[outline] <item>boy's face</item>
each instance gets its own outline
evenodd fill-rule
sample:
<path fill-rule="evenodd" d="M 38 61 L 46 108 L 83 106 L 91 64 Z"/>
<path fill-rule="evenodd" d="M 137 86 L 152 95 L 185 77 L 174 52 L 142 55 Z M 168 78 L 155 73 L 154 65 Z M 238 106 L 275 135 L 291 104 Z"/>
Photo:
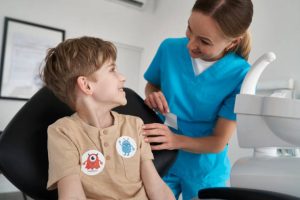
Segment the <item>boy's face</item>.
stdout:
<path fill-rule="evenodd" d="M 93 88 L 93 96 L 96 101 L 103 104 L 114 107 L 121 105 L 125 105 L 127 102 L 124 90 L 123 91 L 125 81 L 125 77 L 117 71 L 115 61 L 111 60 L 108 60 L 108 61 L 104 63 L 102 67 L 92 74 L 90 80 L 91 87 Z"/>

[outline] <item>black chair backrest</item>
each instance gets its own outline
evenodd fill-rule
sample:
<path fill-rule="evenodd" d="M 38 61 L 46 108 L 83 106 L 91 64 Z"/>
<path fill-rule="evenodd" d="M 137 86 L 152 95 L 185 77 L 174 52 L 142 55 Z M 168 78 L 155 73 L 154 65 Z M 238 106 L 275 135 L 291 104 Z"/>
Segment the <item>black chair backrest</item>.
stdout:
<path fill-rule="evenodd" d="M 18 189 L 34 199 L 57 199 L 57 190 L 47 192 L 46 187 L 48 176 L 47 134 L 47 127 L 58 119 L 64 116 L 70 115 L 74 112 L 70 108 L 55 97 L 51 91 L 44 87 L 37 92 L 20 110 L 14 117 L 6 127 L 0 137 L 0 170 L 10 182 L 14 184 Z M 116 108 L 115 111 L 120 113 L 138 116 L 142 118 L 145 123 L 161 122 L 155 113 L 145 105 L 142 99 L 133 91 L 127 88 L 125 91 L 128 102 L 126 106 Z M 154 164 L 161 176 L 167 171 L 176 158 L 177 151 L 154 151 Z"/>

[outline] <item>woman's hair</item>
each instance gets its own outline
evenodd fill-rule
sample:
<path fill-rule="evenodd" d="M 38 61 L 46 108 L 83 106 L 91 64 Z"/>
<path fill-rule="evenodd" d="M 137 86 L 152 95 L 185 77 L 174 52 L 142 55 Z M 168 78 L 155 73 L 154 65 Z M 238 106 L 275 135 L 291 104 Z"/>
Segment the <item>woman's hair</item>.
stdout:
<path fill-rule="evenodd" d="M 212 17 L 217 23 L 223 32 L 226 37 L 234 38 L 242 36 L 242 39 L 238 45 L 234 48 L 229 50 L 235 52 L 239 55 L 243 57 L 247 60 L 251 49 L 251 37 L 248 29 L 252 21 L 253 11 L 253 5 L 251 0 L 197 0 L 194 5 L 192 9 L 193 12 L 200 12 L 204 14 Z"/>
<path fill-rule="evenodd" d="M 110 60 L 116 61 L 117 52 L 116 47 L 112 43 L 98 38 L 88 37 L 83 37 L 79 38 L 69 39 L 57 45 L 57 47 L 49 49 L 45 59 L 45 65 L 41 73 L 42 79 L 47 87 L 62 101 L 69 105 L 73 109 L 75 109 L 75 90 L 77 82 L 77 78 L 80 76 L 88 76 L 96 71 L 106 62 Z"/>

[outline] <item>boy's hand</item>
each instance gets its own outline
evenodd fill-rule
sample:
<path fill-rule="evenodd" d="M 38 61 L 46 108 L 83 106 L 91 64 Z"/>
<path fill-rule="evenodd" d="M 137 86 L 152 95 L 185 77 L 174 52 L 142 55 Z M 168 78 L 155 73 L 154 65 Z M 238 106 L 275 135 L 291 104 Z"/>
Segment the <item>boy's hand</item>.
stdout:
<path fill-rule="evenodd" d="M 148 95 L 145 100 L 145 104 L 149 106 L 150 108 L 160 112 L 160 113 L 165 114 L 169 112 L 170 112 L 169 109 L 168 104 L 164 95 L 161 91 L 156 91 L 158 92 L 153 92 Z"/>

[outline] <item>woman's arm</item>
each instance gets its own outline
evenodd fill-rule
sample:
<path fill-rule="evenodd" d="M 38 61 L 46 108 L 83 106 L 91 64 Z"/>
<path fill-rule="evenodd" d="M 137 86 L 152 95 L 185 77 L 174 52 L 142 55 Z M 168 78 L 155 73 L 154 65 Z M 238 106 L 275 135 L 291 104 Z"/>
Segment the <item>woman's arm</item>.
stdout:
<path fill-rule="evenodd" d="M 171 190 L 170 189 L 163 181 L 160 177 L 156 170 L 152 161 L 148 160 L 141 163 L 141 175 L 144 186 L 149 199 L 152 200 L 175 200 L 175 198 Z"/>
<path fill-rule="evenodd" d="M 79 175 L 69 175 L 59 180 L 58 183 L 57 188 L 58 186 L 58 194 L 59 200 L 86 200 L 85 194 L 83 190 L 83 189 Z"/>
<path fill-rule="evenodd" d="M 229 141 L 236 129 L 236 122 L 234 121 L 223 118 L 218 118 L 217 122 L 212 135 L 210 136 L 195 138 L 190 137 L 176 134 L 172 132 L 166 125 L 156 123 L 152 124 L 144 124 L 144 135 L 146 136 L 145 141 L 151 143 L 153 142 L 158 143 L 162 143 L 159 145 L 151 146 L 152 150 L 156 150 L 169 149 L 169 150 L 176 149 L 180 149 L 191 152 L 196 153 L 217 153 L 223 150 Z M 155 137 L 147 137 L 149 136 L 157 136 Z"/>
<path fill-rule="evenodd" d="M 155 92 L 159 92 L 160 90 L 160 88 L 148 82 L 147 83 L 145 87 L 145 93 L 146 97 L 150 95 L 148 94 Z"/>

